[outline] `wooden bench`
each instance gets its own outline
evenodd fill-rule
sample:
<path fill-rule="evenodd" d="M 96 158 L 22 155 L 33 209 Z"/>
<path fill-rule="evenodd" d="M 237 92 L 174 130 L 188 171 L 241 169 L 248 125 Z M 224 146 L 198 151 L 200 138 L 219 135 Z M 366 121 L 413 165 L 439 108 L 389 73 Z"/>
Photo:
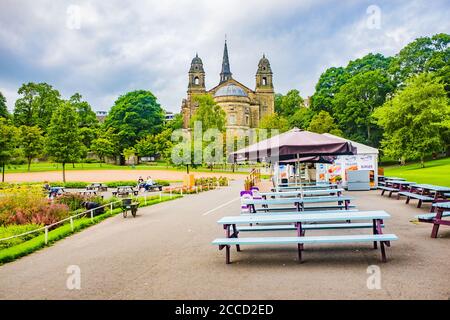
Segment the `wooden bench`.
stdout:
<path fill-rule="evenodd" d="M 392 195 L 392 193 L 400 191 L 399 190 L 399 189 L 391 187 L 381 186 L 379 186 L 378 189 L 382 190 L 381 195 L 382 197 L 386 191 L 389 191 L 389 195 L 387 196 L 391 197 Z"/>
<path fill-rule="evenodd" d="M 350 209 L 354 209 L 357 207 L 354 205 L 336 205 L 332 206 L 305 206 L 302 211 L 313 211 L 332 210 L 336 210 L 340 209 L 343 210 Z M 292 212 L 292 209 L 298 209 L 295 207 L 273 207 L 269 208 L 256 208 L 256 212 L 271 212 L 269 213 L 276 212 Z"/>
<path fill-rule="evenodd" d="M 324 242 L 351 242 L 372 241 L 375 249 L 380 242 L 382 261 L 386 262 L 385 245 L 390 246 L 390 240 L 375 237 L 382 235 L 382 231 L 383 221 L 391 216 L 385 211 L 380 210 L 376 211 L 366 211 L 326 213 L 325 212 L 317 213 L 279 214 L 259 214 L 224 217 L 219 220 L 218 224 L 222 225 L 226 232 L 226 239 L 217 239 L 212 243 L 219 246 L 219 250 L 226 249 L 226 264 L 230 263 L 230 246 L 235 244 L 238 252 L 241 244 L 272 244 L 266 239 L 278 239 L 276 238 L 251 238 L 253 242 L 246 242 L 246 238 L 237 238 L 240 231 L 237 227 L 239 225 L 242 232 L 242 228 L 251 228 L 249 227 L 241 227 L 243 225 L 257 225 L 256 228 L 265 229 L 275 228 L 279 225 L 284 225 L 281 229 L 290 228 L 293 223 L 297 234 L 296 240 L 292 243 L 298 243 L 299 257 L 301 262 L 301 252 L 305 243 L 317 243 L 312 240 L 318 237 L 303 237 L 306 229 L 312 230 L 315 228 L 337 228 L 344 229 L 350 227 L 351 224 L 342 223 L 348 221 L 371 221 L 372 225 L 373 235 L 326 236 L 319 237 Z M 355 227 L 362 227 L 366 228 L 368 224 L 355 224 Z M 320 223 L 328 223 L 328 226 L 319 226 Z M 397 238 L 394 234 L 390 239 L 396 240 Z M 333 220 L 333 224 L 328 222 Z M 308 238 L 306 242 L 302 240 Z M 285 240 L 280 240 L 282 244 Z M 261 224 L 267 224 L 263 227 Z M 277 244 L 277 240 L 273 240 Z"/>
<path fill-rule="evenodd" d="M 433 213 L 417 215 L 416 217 L 420 223 L 421 222 L 429 223 L 433 224 L 433 228 L 431 233 L 431 237 L 433 238 L 437 238 L 438 231 L 440 225 L 445 225 L 450 226 L 450 222 L 449 220 L 445 220 L 442 218 L 446 217 L 450 217 L 450 211 L 443 211 L 449 209 L 450 209 L 450 203 L 436 203 L 432 205 L 438 208 L 436 213 Z"/>
<path fill-rule="evenodd" d="M 409 203 L 411 198 L 420 200 L 418 202 L 417 208 L 420 208 L 423 202 L 433 202 L 435 198 L 427 196 L 411 192 L 404 191 L 397 193 L 397 199 L 399 199 L 401 195 L 402 196 L 406 196 L 406 204 L 408 204 Z"/>
<path fill-rule="evenodd" d="M 239 246 L 244 245 L 273 245 L 294 244 L 298 244 L 298 256 L 300 263 L 302 260 L 303 245 L 308 244 L 339 243 L 379 242 L 382 249 L 382 261 L 386 263 L 386 258 L 384 252 L 384 245 L 388 244 L 392 241 L 398 240 L 397 236 L 393 234 L 374 234 L 372 235 L 349 235 L 327 236 L 316 236 L 284 237 L 263 237 L 241 238 L 224 238 L 216 239 L 212 242 L 214 245 L 218 245 L 220 250 L 224 248 L 230 249 L 228 248 L 233 245 Z M 228 251 L 226 264 L 231 263 Z"/>
<path fill-rule="evenodd" d="M 373 223 L 334 223 L 332 224 L 305 224 L 302 228 L 304 231 L 309 230 L 321 230 L 344 229 L 358 229 L 373 228 Z M 241 232 L 253 232 L 276 231 L 291 231 L 297 229 L 295 225 L 259 225 L 255 226 L 248 226 L 238 227 L 237 230 Z M 384 225 L 381 226 L 384 227 Z"/>

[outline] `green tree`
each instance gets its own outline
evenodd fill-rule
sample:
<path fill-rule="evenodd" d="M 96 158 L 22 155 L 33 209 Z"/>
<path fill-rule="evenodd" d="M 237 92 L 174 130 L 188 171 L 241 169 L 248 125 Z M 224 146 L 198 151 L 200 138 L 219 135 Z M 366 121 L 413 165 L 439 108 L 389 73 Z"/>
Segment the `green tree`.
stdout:
<path fill-rule="evenodd" d="M 147 135 L 147 136 L 141 139 L 136 143 L 134 147 L 138 156 L 140 157 L 149 156 L 155 156 L 158 152 L 156 144 L 155 136 L 153 135 Z"/>
<path fill-rule="evenodd" d="M 298 90 L 293 89 L 293 90 L 288 91 L 286 95 L 278 94 L 275 97 L 275 112 L 283 116 L 284 117 L 288 118 L 296 113 L 300 108 L 304 107 L 304 101 L 300 94 Z"/>
<path fill-rule="evenodd" d="M 78 116 L 75 110 L 69 102 L 63 102 L 60 107 L 55 110 L 51 120 L 46 139 L 46 151 L 48 155 L 57 162 L 62 164 L 63 181 L 65 182 L 65 163 L 73 163 L 78 160 L 83 150 L 83 145 L 80 140 L 78 125 L 79 123 Z"/>
<path fill-rule="evenodd" d="M 24 84 L 19 88 L 18 92 L 21 97 L 16 100 L 13 116 L 14 116 L 14 122 L 16 126 L 26 125 L 27 126 L 38 126 L 45 132 L 51 121 L 53 111 L 57 109 L 61 103 L 60 93 L 50 85 L 46 83 L 31 83 Z"/>
<path fill-rule="evenodd" d="M 335 94 L 339 91 L 340 87 L 344 84 L 348 76 L 346 72 L 345 68 L 341 67 L 337 68 L 333 67 L 328 69 L 321 75 L 317 84 L 315 88 L 315 92 L 311 99 L 311 108 L 316 114 L 323 110 L 331 114 L 333 113 L 333 101 Z"/>
<path fill-rule="evenodd" d="M 259 126 L 260 129 L 273 130 L 273 129 L 277 130 L 281 133 L 289 130 L 289 124 L 288 120 L 284 117 L 276 113 L 273 114 L 264 116 L 260 121 Z"/>
<path fill-rule="evenodd" d="M 9 118 L 9 113 L 7 109 L 6 100 L 6 99 L 2 93 L 1 91 L 0 94 L 0 118 Z"/>
<path fill-rule="evenodd" d="M 432 71 L 436 71 L 443 67 L 448 66 L 450 57 L 450 50 L 449 46 L 450 40 L 450 35 L 442 33 L 429 37 L 421 37 L 410 43 L 406 46 L 396 55 L 391 64 L 389 70 L 396 82 L 401 85 L 410 77 L 425 72 Z"/>
<path fill-rule="evenodd" d="M 386 97 L 394 90 L 393 86 L 387 75 L 381 70 L 376 70 L 357 74 L 345 83 L 340 90 L 335 96 L 333 103 L 334 107 L 334 114 L 339 126 L 344 132 L 347 137 L 364 143 L 368 143 L 377 147 L 381 134 L 372 118 L 372 114 L 375 109 L 380 106 L 386 101 Z"/>
<path fill-rule="evenodd" d="M 31 164 L 32 160 L 42 154 L 44 146 L 44 139 L 42 130 L 36 126 L 32 127 L 26 126 L 21 126 L 19 129 L 19 135 L 20 147 L 22 148 L 24 156 L 27 158 L 28 167 L 28 171 L 30 171 Z"/>
<path fill-rule="evenodd" d="M 226 118 L 226 114 L 222 107 L 217 104 L 214 100 L 212 96 L 208 94 L 201 95 L 194 96 L 194 103 L 198 103 L 198 106 L 190 121 L 190 127 L 194 129 L 194 123 L 199 120 L 202 124 L 202 129 L 204 133 L 206 130 L 215 128 L 222 132 L 225 130 Z"/>
<path fill-rule="evenodd" d="M 420 159 L 423 168 L 424 165 L 424 158 L 428 154 L 442 150 L 445 146 L 445 142 L 444 135 L 448 134 L 450 127 L 450 108 L 448 99 L 443 84 L 438 81 L 432 74 L 424 73 L 407 80 L 406 87 L 395 95 L 394 98 L 388 101 L 381 107 L 375 111 L 374 116 L 377 120 L 379 125 L 384 129 L 382 144 L 383 151 L 388 156 L 395 158 L 416 159 Z"/>
<path fill-rule="evenodd" d="M 113 156 L 116 153 L 117 147 L 113 140 L 105 136 L 101 136 L 93 140 L 91 146 L 91 151 L 93 151 L 99 158 L 102 164 L 103 163 L 105 162 L 105 158 L 109 156 Z M 100 166 L 102 165 L 101 163 Z"/>
<path fill-rule="evenodd" d="M 320 111 L 318 114 L 314 115 L 309 125 L 308 130 L 314 132 L 322 134 L 323 133 L 330 133 L 334 135 L 341 136 L 343 135 L 341 130 L 338 127 L 335 122 L 333 118 L 328 112 L 324 111 Z"/>
<path fill-rule="evenodd" d="M 69 101 L 76 111 L 78 115 L 79 123 L 79 128 L 86 127 L 92 128 L 94 127 L 98 127 L 99 123 L 95 113 L 88 102 L 82 100 L 82 94 L 76 93 L 70 97 Z"/>
<path fill-rule="evenodd" d="M 306 130 L 309 126 L 310 123 L 312 119 L 315 114 L 310 108 L 302 107 L 301 107 L 290 117 L 289 118 L 289 127 L 292 128 L 296 127 L 302 129 Z"/>
<path fill-rule="evenodd" d="M 125 148 L 129 148 L 135 145 L 138 140 L 150 134 L 156 134 L 162 131 L 165 117 L 164 113 L 156 98 L 150 91 L 139 90 L 127 93 L 119 97 L 116 101 L 105 121 L 104 126 L 106 130 L 111 129 L 113 133 L 117 135 L 120 148 L 119 153 L 122 153 Z"/>
<path fill-rule="evenodd" d="M 5 165 L 14 157 L 17 144 L 17 129 L 13 126 L 4 118 L 0 118 L 0 165 L 2 173 L 2 182 L 6 181 L 5 180 Z"/>

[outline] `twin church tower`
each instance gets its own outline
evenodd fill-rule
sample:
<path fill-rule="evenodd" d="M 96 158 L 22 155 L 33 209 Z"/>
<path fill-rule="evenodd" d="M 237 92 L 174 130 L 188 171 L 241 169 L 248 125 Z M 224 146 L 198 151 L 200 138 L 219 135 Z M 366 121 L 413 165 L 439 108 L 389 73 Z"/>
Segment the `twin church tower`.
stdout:
<path fill-rule="evenodd" d="M 269 60 L 263 55 L 258 64 L 256 75 L 256 85 L 255 90 L 250 89 L 233 78 L 230 67 L 227 44 L 225 41 L 220 81 L 218 85 L 209 90 L 205 89 L 205 74 L 202 61 L 197 55 L 193 58 L 188 75 L 189 79 L 187 94 L 187 98 L 183 99 L 181 108 L 181 112 L 183 116 L 183 124 L 184 128 L 188 128 L 190 119 L 195 112 L 198 106 L 194 99 L 195 95 L 204 94 L 208 93 L 213 97 L 216 103 L 222 107 L 226 114 L 227 129 L 246 129 L 258 127 L 260 119 L 269 114 L 274 114 L 274 101 L 273 74 L 270 65 Z"/>

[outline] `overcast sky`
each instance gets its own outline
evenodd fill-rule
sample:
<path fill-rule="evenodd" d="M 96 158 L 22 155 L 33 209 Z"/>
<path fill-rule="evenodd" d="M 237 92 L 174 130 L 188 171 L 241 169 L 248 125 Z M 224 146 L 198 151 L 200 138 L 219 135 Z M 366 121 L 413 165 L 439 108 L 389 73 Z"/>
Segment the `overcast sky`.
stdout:
<path fill-rule="evenodd" d="M 450 0 L 345 1 L 288 0 L 162 1 L 110 0 L 106 1 L 16 0 L 0 0 L 0 90 L 6 96 L 9 108 L 13 108 L 19 86 L 26 82 L 46 82 L 58 89 L 65 98 L 76 92 L 80 92 L 95 110 L 109 110 L 118 96 L 132 90 L 143 89 L 152 91 L 166 110 L 178 112 L 187 88 L 187 73 L 192 59 L 197 52 L 205 65 L 207 89 L 218 84 L 225 33 L 227 36 L 231 70 L 235 79 L 254 89 L 257 64 L 264 52 L 270 61 L 274 75 L 275 92 L 285 93 L 292 88 L 298 89 L 304 97 L 312 94 L 320 74 L 331 66 L 341 66 L 370 52 L 394 55 L 406 44 L 418 37 L 450 32 Z"/>

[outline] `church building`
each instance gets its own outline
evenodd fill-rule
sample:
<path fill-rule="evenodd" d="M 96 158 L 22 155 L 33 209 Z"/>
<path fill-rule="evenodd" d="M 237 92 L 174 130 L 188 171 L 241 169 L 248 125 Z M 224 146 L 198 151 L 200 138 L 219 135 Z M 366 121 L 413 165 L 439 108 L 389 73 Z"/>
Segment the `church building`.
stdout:
<path fill-rule="evenodd" d="M 187 94 L 187 98 L 183 99 L 181 108 L 181 112 L 183 116 L 183 124 L 184 128 L 189 128 L 190 119 L 195 112 L 198 105 L 193 99 L 196 95 L 209 93 L 214 99 L 216 103 L 222 107 L 226 114 L 227 129 L 246 129 L 258 127 L 260 119 L 267 115 L 274 113 L 274 98 L 273 75 L 269 61 L 264 55 L 259 61 L 256 74 L 256 79 L 255 90 L 251 89 L 234 79 L 231 72 L 226 41 L 225 41 L 222 65 L 219 84 L 211 89 L 206 90 L 205 85 L 205 74 L 202 61 L 197 55 L 193 58 L 188 75 L 189 79 Z"/>

